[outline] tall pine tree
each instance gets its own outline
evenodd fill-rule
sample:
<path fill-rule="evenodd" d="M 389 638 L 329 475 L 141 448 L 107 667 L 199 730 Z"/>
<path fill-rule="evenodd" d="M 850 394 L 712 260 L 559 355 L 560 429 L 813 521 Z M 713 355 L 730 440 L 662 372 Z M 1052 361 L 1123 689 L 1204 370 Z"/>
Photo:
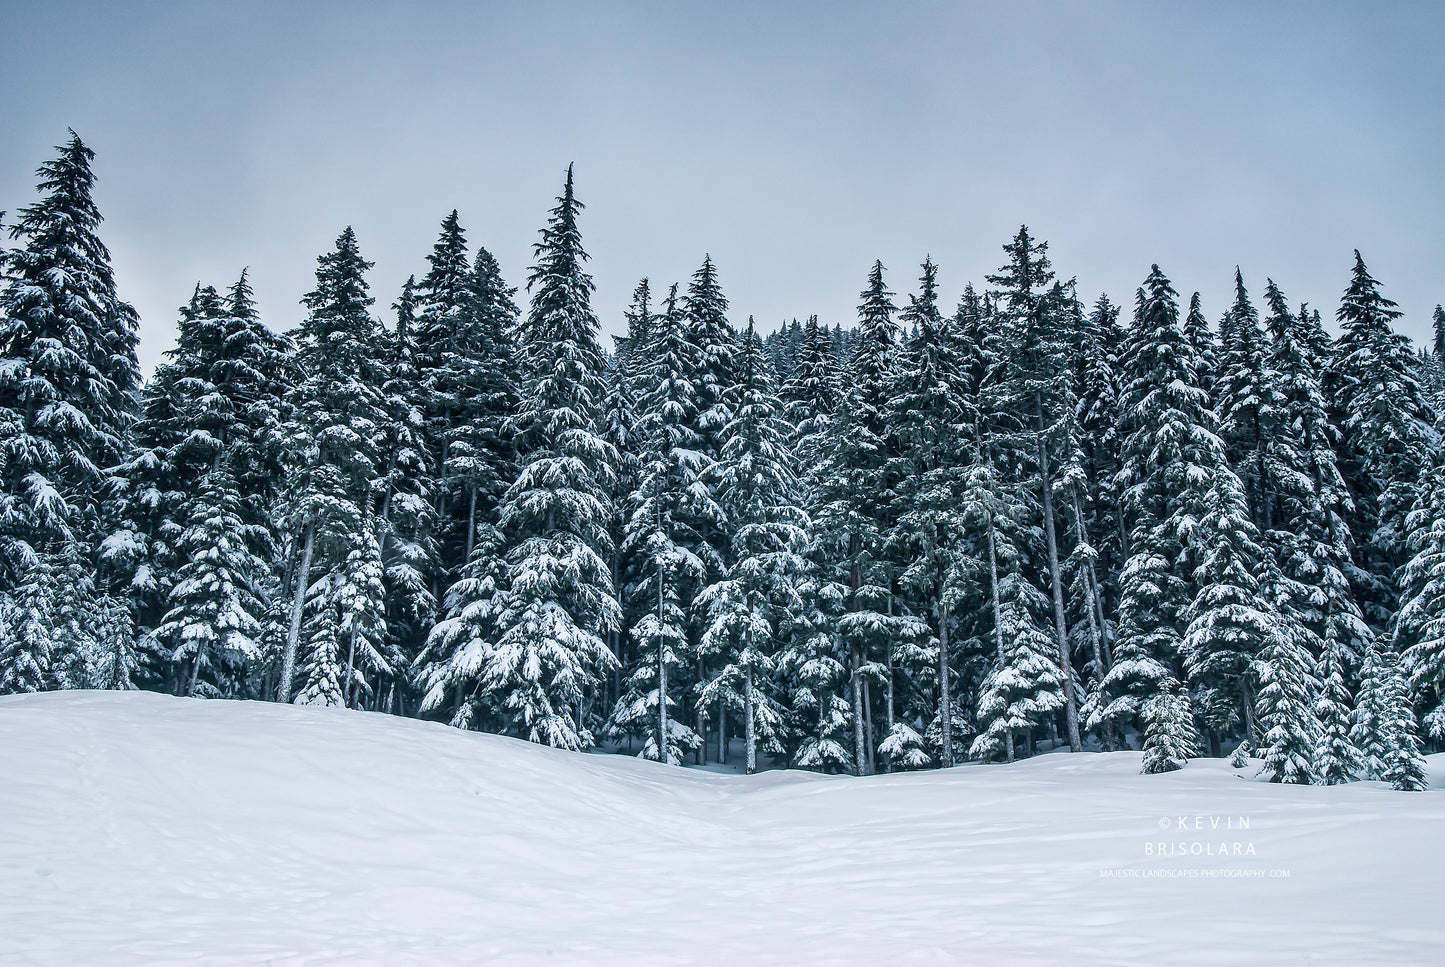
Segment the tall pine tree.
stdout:
<path fill-rule="evenodd" d="M 609 476 L 616 457 L 599 431 L 599 411 L 606 392 L 606 358 L 597 341 L 599 323 L 590 305 L 593 282 L 587 273 L 577 218 L 582 206 L 575 197 L 570 166 L 564 188 L 534 249 L 537 260 L 529 274 L 530 310 L 517 329 L 523 380 L 515 423 L 520 472 L 502 500 L 499 525 L 507 540 L 505 570 L 495 611 L 496 639 L 483 671 L 483 686 L 503 713 L 508 729 L 531 740 L 574 750 L 592 744 L 592 734 L 581 722 L 582 702 L 616 661 L 602 638 L 620 618 L 608 564 Z"/>

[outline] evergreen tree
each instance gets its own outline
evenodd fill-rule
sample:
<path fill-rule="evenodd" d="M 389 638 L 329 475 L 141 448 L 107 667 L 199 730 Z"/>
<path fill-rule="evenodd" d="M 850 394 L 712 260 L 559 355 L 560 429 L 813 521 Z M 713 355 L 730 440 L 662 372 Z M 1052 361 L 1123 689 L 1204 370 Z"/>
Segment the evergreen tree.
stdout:
<path fill-rule="evenodd" d="M 1329 421 L 1321 384 L 1324 360 L 1320 355 L 1328 342 L 1317 321 L 1302 311 L 1292 316 L 1278 288 L 1270 280 L 1267 291 L 1271 345 L 1269 365 L 1277 405 L 1266 445 L 1264 488 L 1276 508 L 1272 516 L 1278 528 L 1267 535 L 1284 572 L 1304 593 L 1288 603 L 1291 610 L 1331 649 L 1339 650 L 1342 663 L 1351 668 L 1369 646 L 1371 634 L 1349 589 L 1346 573 L 1350 566 L 1349 529 L 1344 516 L 1350 499 L 1339 471 L 1333 445 L 1338 433 Z"/>
<path fill-rule="evenodd" d="M 839 369 L 831 338 L 814 314 L 802 328 L 795 365 L 782 391 L 787 417 L 794 429 L 794 444 L 799 466 L 806 478 L 813 475 L 822 456 L 828 422 L 836 409 L 839 397 Z"/>
<path fill-rule="evenodd" d="M 1020 731 L 1027 732 L 1045 716 L 1063 707 L 1065 686 L 1056 663 L 1051 657 L 1052 642 L 1033 617 L 1031 605 L 1042 601 L 1029 602 L 1025 596 L 1042 597 L 1015 573 L 1006 576 L 1001 583 L 999 625 L 1005 651 L 998 656 L 997 665 L 985 682 L 978 701 L 977 716 L 981 729 L 970 748 L 970 756 L 976 758 L 996 758 L 1003 754 L 1012 762 L 1014 749 L 1012 736 Z"/>
<path fill-rule="evenodd" d="M 179 548 L 183 561 L 169 596 L 170 608 L 154 635 L 168 646 L 170 659 L 185 671 L 184 694 L 213 697 L 236 694 L 245 665 L 259 657 L 259 639 L 263 609 L 259 591 L 268 566 L 251 552 L 242 515 L 241 498 L 228 469 L 220 464 L 204 476 L 195 495 L 189 502 L 189 524 L 180 537 Z"/>
<path fill-rule="evenodd" d="M 296 651 L 304 644 L 304 683 L 298 700 L 330 704 L 348 702 L 358 669 L 356 659 L 370 656 L 369 635 L 385 619 L 368 570 L 379 565 L 372 510 L 374 491 L 380 479 L 373 446 L 387 420 L 377 389 L 382 382 L 376 371 L 377 323 L 368 311 L 373 302 L 364 274 L 373 265 L 362 258 L 354 232 L 348 226 L 337 239 L 335 250 L 317 258 L 316 288 L 301 300 L 309 312 L 299 331 L 300 361 L 305 377 L 296 392 L 296 411 L 287 428 L 292 462 L 286 517 L 294 548 L 301 552 L 291 589 L 291 613 L 282 655 L 279 695 L 282 701 L 290 700 Z M 338 615 L 360 594 L 373 613 L 347 622 L 345 639 L 337 639 Z M 385 662 L 360 671 L 390 671 Z"/>
<path fill-rule="evenodd" d="M 306 603 L 308 636 L 302 688 L 296 699 L 301 704 L 354 705 L 359 695 L 369 690 L 373 676 L 388 676 L 396 672 L 394 656 L 388 653 L 385 635 L 385 594 L 380 547 L 368 522 L 352 503 L 339 502 L 324 516 L 318 544 L 323 562 L 337 562 L 312 585 Z"/>
<path fill-rule="evenodd" d="M 1398 655 L 1392 651 L 1376 647 L 1367 655 L 1362 671 L 1362 678 L 1352 738 L 1363 754 L 1365 777 L 1389 782 L 1396 789 L 1410 791 L 1422 790 L 1426 787 L 1417 723 L 1409 699 L 1408 688 Z"/>
<path fill-rule="evenodd" d="M 273 334 L 259 319 L 245 270 L 224 298 L 211 287 L 198 285 L 189 304 L 181 310 L 177 343 L 148 388 L 131 458 L 120 468 L 113 494 L 131 539 L 112 535 L 105 548 L 107 564 L 128 574 L 137 612 L 145 626 L 155 628 L 174 608 L 203 612 L 193 590 L 184 603 L 171 599 L 186 561 L 194 559 L 184 548 L 186 531 L 208 522 L 195 538 L 226 549 L 228 574 L 245 574 L 250 619 L 260 621 L 264 612 L 258 601 L 270 596 L 276 525 L 271 516 L 282 476 L 281 425 L 288 409 L 284 398 L 294 378 L 294 347 L 289 339 Z M 174 642 L 167 652 L 175 666 L 174 688 L 193 694 L 198 684 L 209 693 L 251 694 L 246 682 L 234 679 L 241 659 L 259 657 L 259 640 L 242 649 L 222 649 L 235 660 L 178 655 Z M 224 670 L 231 680 L 194 678 L 198 668 L 208 674 Z M 132 542 L 141 549 L 128 554 Z"/>
<path fill-rule="evenodd" d="M 1346 574 L 1350 567 L 1349 531 L 1344 517 L 1349 498 L 1338 469 L 1334 447 L 1337 432 L 1330 422 L 1320 382 L 1329 344 L 1317 319 L 1304 310 L 1292 315 L 1278 287 L 1270 279 L 1266 292 L 1270 349 L 1268 367 L 1277 408 L 1265 442 L 1263 491 L 1272 503 L 1274 527 L 1266 536 L 1283 575 L 1281 608 L 1298 622 L 1318 653 L 1314 674 L 1320 685 L 1311 709 L 1320 731 L 1311 759 L 1315 780 L 1325 785 L 1346 782 L 1360 771 L 1359 753 L 1349 741 L 1350 694 L 1347 682 L 1351 671 L 1370 647 L 1372 635 L 1354 599 Z"/>
<path fill-rule="evenodd" d="M 627 357 L 630 368 L 639 371 L 653 336 L 652 331 L 656 316 L 652 309 L 652 294 L 649 278 L 643 278 L 634 289 L 631 303 L 624 312 L 628 334 L 624 337 L 615 337 L 618 342 L 618 355 Z"/>
<path fill-rule="evenodd" d="M 961 360 L 954 338 L 937 307 L 936 266 L 924 260 L 919 295 L 912 297 L 901 318 L 917 330 L 902 353 L 893 398 L 892 424 L 899 440 L 894 541 L 906 564 L 900 576 L 901 584 L 923 603 L 931 628 L 933 659 L 937 685 L 935 717 L 938 727 L 942 765 L 949 766 L 956 760 L 953 738 L 954 707 L 950 637 L 956 612 L 975 576 L 972 558 L 963 545 L 964 528 L 960 493 L 964 469 L 970 461 L 972 432 L 979 419 L 976 397 L 967 396 Z"/>
<path fill-rule="evenodd" d="M 66 623 L 60 609 L 60 591 L 52 555 L 37 556 L 21 574 L 20 582 L 11 580 L 0 600 L 0 682 L 0 694 L 29 693 L 64 687 L 62 675 L 68 643 L 64 634 Z"/>
<path fill-rule="evenodd" d="M 693 275 L 682 304 L 690 338 L 701 357 L 697 382 L 698 402 L 697 430 L 703 438 L 705 451 L 714 461 L 720 457 L 726 427 L 732 416 L 731 389 L 739 383 L 739 348 L 737 334 L 726 318 L 728 303 L 721 290 L 716 270 L 709 256 Z"/>
<path fill-rule="evenodd" d="M 629 335 L 615 338 L 616 348 L 608 373 L 607 394 L 603 406 L 603 435 L 617 455 L 610 490 L 609 544 L 611 548 L 609 563 L 613 585 L 621 600 L 623 611 L 619 626 L 608 632 L 607 643 L 622 668 L 630 667 L 632 660 L 631 642 L 626 633 L 636 622 L 637 616 L 629 607 L 628 584 L 635 565 L 625 543 L 628 509 L 638 484 L 642 440 L 639 432 L 638 393 L 647 389 L 642 377 L 654 320 L 649 282 L 644 278 L 635 289 L 632 302 L 625 314 Z M 603 713 L 610 715 L 622 690 L 617 668 L 614 672 L 613 688 L 606 690 Z"/>
<path fill-rule="evenodd" d="M 223 436 L 229 461 L 242 502 L 242 520 L 258 529 L 256 537 L 263 537 L 274 504 L 282 489 L 284 444 L 281 429 L 290 412 L 286 398 L 297 380 L 296 347 L 292 340 L 271 330 L 261 321 L 246 269 L 224 295 L 222 320 L 215 336 L 220 351 L 214 357 L 203 351 L 199 362 L 210 367 L 205 376 L 227 402 L 233 423 Z"/>
<path fill-rule="evenodd" d="M 8 647 L 4 660 L 35 672 L 0 672 L 0 680 L 89 685 L 85 656 L 106 651 L 104 638 L 117 632 L 115 623 L 101 619 L 115 610 L 107 588 L 97 586 L 95 567 L 100 547 L 115 523 L 105 503 L 115 467 L 128 452 L 140 379 L 135 355 L 137 316 L 117 295 L 108 251 L 95 232 L 102 219 L 93 201 L 92 153 L 73 132 L 57 158 L 38 169 L 40 201 L 23 209 L 9 234 L 25 244 L 4 253 L 6 284 L 0 296 L 0 549 L 0 605 L 8 614 L 8 626 L 28 629 Z M 60 592 L 74 607 L 55 609 L 54 595 L 38 585 L 57 578 L 73 580 Z"/>
<path fill-rule="evenodd" d="M 1445 740 L 1445 461 L 1437 455 L 1424 476 L 1417 501 L 1406 521 L 1408 531 L 1406 544 L 1411 556 L 1401 573 L 1402 603 L 1394 631 L 1395 648 L 1403 650 L 1402 658 L 1414 691 L 1422 700 L 1427 710 L 1423 721 L 1427 734 L 1438 741 Z"/>
<path fill-rule="evenodd" d="M 789 736 L 794 740 L 793 763 L 799 767 L 831 773 L 848 771 L 854 764 L 850 733 L 851 707 L 845 696 L 848 688 L 847 652 L 836 630 L 836 617 L 842 612 L 845 587 L 822 576 L 824 570 L 809 556 L 806 578 L 798 587 L 804 609 L 791 620 L 787 640 L 778 660 L 779 671 L 789 698 Z M 815 551 L 819 544 L 809 536 L 809 551 Z"/>
<path fill-rule="evenodd" d="M 1142 774 L 1157 774 L 1182 769 L 1198 751 L 1189 698 L 1178 687 L 1178 683 L 1171 679 L 1166 681 L 1160 689 L 1144 706 L 1143 713 L 1145 732 L 1141 770 Z"/>
<path fill-rule="evenodd" d="M 1274 527 L 1274 500 L 1266 491 L 1268 480 L 1266 464 L 1270 432 L 1278 421 L 1275 383 L 1266 367 L 1269 348 L 1258 314 L 1250 300 L 1238 267 L 1235 276 L 1235 300 L 1221 333 L 1222 353 L 1217 394 L 1222 436 L 1225 442 L 1228 462 L 1243 482 L 1246 498 L 1256 526 L 1262 531 Z"/>
<path fill-rule="evenodd" d="M 597 341 L 598 321 L 589 304 L 594 285 L 586 270 L 570 166 L 564 190 L 534 248 L 537 260 L 529 275 L 530 311 L 518 328 L 523 384 L 515 422 L 520 473 L 502 501 L 499 524 L 507 539 L 506 568 L 496 607 L 497 636 L 482 677 L 483 686 L 505 715 L 509 729 L 532 740 L 574 750 L 591 744 L 591 733 L 579 724 L 581 703 L 616 660 L 601 638 L 620 618 L 607 563 L 608 477 L 616 457 L 599 432 L 599 409 L 605 394 L 606 359 Z"/>
<path fill-rule="evenodd" d="M 1121 440 L 1119 377 L 1124 334 L 1118 322 L 1118 310 L 1106 296 L 1100 296 L 1084 324 L 1074 371 L 1077 388 L 1075 424 L 1080 441 L 1073 475 L 1065 474 L 1070 486 L 1071 508 L 1077 539 L 1074 555 L 1093 656 L 1090 687 L 1096 691 L 1111 662 L 1115 627 L 1106 612 L 1106 600 L 1112 591 L 1106 577 L 1120 570 L 1127 547 L 1121 493 L 1118 487 Z"/>
<path fill-rule="evenodd" d="M 698 397 L 695 429 L 699 436 L 701 452 L 714 463 L 721 460 L 727 424 L 731 421 L 736 401 L 733 392 L 738 384 L 740 347 L 737 333 L 726 317 L 728 303 L 722 292 L 715 266 L 708 255 L 690 280 L 682 304 L 689 338 L 698 353 L 699 367 L 694 380 Z M 707 733 L 707 707 L 696 700 L 708 677 L 706 650 L 702 646 L 703 618 L 695 613 L 689 628 L 692 656 L 696 662 L 690 689 L 694 702 L 694 727 L 700 736 Z M 708 569 L 705 580 L 712 581 L 720 577 L 728 559 L 730 539 L 720 517 L 715 523 L 701 522 L 700 536 L 705 546 L 696 547 Z M 697 752 L 698 765 L 705 759 L 705 750 L 700 746 Z M 711 479 L 704 477 L 703 485 L 714 490 Z"/>
<path fill-rule="evenodd" d="M 1266 558 L 1266 577 L 1261 590 L 1263 599 L 1280 617 L 1275 621 L 1253 664 L 1257 682 L 1256 713 L 1262 738 L 1260 746 L 1263 763 L 1260 773 L 1272 782 L 1307 784 L 1316 780 L 1315 759 L 1322 740 L 1320 723 L 1315 712 L 1322 685 L 1314 673 L 1319 640 L 1309 629 L 1288 619 L 1289 602 L 1298 595 L 1272 561 Z"/>
<path fill-rule="evenodd" d="M 1318 784 L 1333 785 L 1348 782 L 1360 775 L 1364 767 L 1360 751 L 1352 741 L 1351 722 L 1352 699 L 1346 683 L 1346 674 L 1339 649 L 1325 646 L 1318 667 L 1319 690 L 1312 710 L 1320 726 L 1319 739 L 1311 759 Z"/>
<path fill-rule="evenodd" d="M 1047 550 L 1047 576 L 1052 595 L 1056 659 L 1064 683 L 1065 719 L 1071 752 L 1082 751 L 1079 718 L 1064 601 L 1062 571 L 1054 508 L 1055 469 L 1060 461 L 1059 424 L 1073 417 L 1073 402 L 1068 392 L 1066 346 L 1058 336 L 1058 297 L 1049 298 L 1048 289 L 1054 278 L 1045 243 L 1034 240 L 1023 225 L 1011 243 L 1004 246 L 1009 262 L 987 280 L 1001 288 L 1007 325 L 1006 394 L 1020 426 L 1030 428 L 1015 459 L 1022 464 L 1032 461 L 1039 497 L 1039 510 Z"/>
<path fill-rule="evenodd" d="M 414 290 L 414 341 L 418 374 L 418 397 L 423 409 L 428 460 L 437 529 L 438 559 L 433 592 L 440 598 L 443 578 L 464 566 L 467 535 L 458 515 L 471 510 L 470 501 L 459 511 L 456 489 L 447 483 L 457 465 L 449 463 L 454 436 L 466 426 L 462 411 L 473 401 L 464 398 L 467 378 L 484 359 L 476 351 L 477 332 L 473 332 L 475 284 L 465 235 L 455 209 L 442 221 L 439 236 L 428 258 L 429 270 Z"/>
<path fill-rule="evenodd" d="M 1196 361 L 1196 378 L 1199 388 L 1205 392 L 1206 398 L 1212 401 L 1217 398 L 1220 373 L 1219 345 L 1215 335 L 1203 313 L 1200 293 L 1195 292 L 1191 297 L 1184 325 L 1185 334 Z M 1226 328 L 1233 314 L 1226 314 L 1222 329 Z"/>
<path fill-rule="evenodd" d="M 423 694 L 420 707 L 424 713 L 445 708 L 450 700 L 450 724 L 459 728 L 478 728 L 506 695 L 496 695 L 487 687 L 486 676 L 499 633 L 498 622 L 505 599 L 502 594 L 507 574 L 500 530 L 481 537 L 476 550 L 442 600 L 442 618 L 428 631 L 426 642 L 415 661 Z"/>
<path fill-rule="evenodd" d="M 1205 501 L 1223 462 L 1223 449 L 1205 393 L 1198 387 L 1198 355 L 1178 320 L 1177 293 L 1156 264 L 1138 295 L 1135 316 L 1122 356 L 1127 361 L 1121 407 L 1126 431 L 1118 483 L 1123 496 L 1131 552 L 1119 577 L 1119 626 L 1113 664 L 1090 705 L 1089 728 L 1112 732 L 1126 728 L 1151 700 L 1177 685 L 1171 668 L 1180 661 L 1181 632 L 1193 597 L 1194 564 L 1183 546 L 1193 524 L 1206 515 Z M 1169 700 L 1152 706 L 1162 711 L 1175 710 L 1184 696 L 1170 693 Z"/>
<path fill-rule="evenodd" d="M 1395 575 L 1406 559 L 1404 524 L 1427 454 L 1439 451 L 1441 440 L 1433 425 L 1435 415 L 1419 384 L 1408 339 L 1392 330 L 1392 321 L 1400 316 L 1395 303 L 1382 294 L 1357 251 L 1353 276 L 1336 315 L 1342 330 L 1336 343 L 1327 383 L 1341 432 L 1340 469 L 1354 499 L 1349 526 L 1360 546 L 1360 566 L 1350 576 L 1365 614 L 1378 633 L 1385 633 L 1399 603 Z"/>
<path fill-rule="evenodd" d="M 836 580 L 848 589 L 837 628 L 848 648 L 853 729 L 854 770 L 868 775 L 872 770 L 871 714 L 868 699 L 867 667 L 894 639 L 892 575 L 884 545 L 890 524 L 878 495 L 887 493 L 892 483 L 887 472 L 896 446 L 888 417 L 898 335 L 892 294 L 884 287 L 882 262 L 875 262 L 861 297 L 858 332 L 845 379 L 846 390 L 827 434 L 827 454 L 817 493 L 818 512 L 823 538 L 832 546 Z"/>
<path fill-rule="evenodd" d="M 688 634 L 687 609 L 695 595 L 706 585 L 713 557 L 703 533 L 720 525 L 724 514 L 707 483 L 715 462 L 704 452 L 705 440 L 697 428 L 700 396 L 697 382 L 703 369 L 703 357 L 690 335 L 673 286 L 664 304 L 665 311 L 653 320 L 644 362 L 645 390 L 640 401 L 637 430 L 640 440 L 637 479 L 624 532 L 624 548 L 634 557 L 636 578 L 628 589 L 636 622 L 630 631 L 637 659 L 608 726 L 613 737 L 646 735 L 645 756 L 679 764 L 685 751 L 697 746 L 703 739 L 673 715 L 678 672 L 693 656 Z"/>
<path fill-rule="evenodd" d="M 782 751 L 783 710 L 776 698 L 773 683 L 779 638 L 802 607 L 799 585 L 804 573 L 803 551 L 807 520 L 798 506 L 796 483 L 787 450 L 786 426 L 761 342 L 756 338 L 751 319 L 739 354 L 740 380 L 733 392 L 733 416 L 726 428 L 722 453 L 714 474 L 720 503 L 732 538 L 726 572 L 698 597 L 711 619 L 701 644 L 719 666 L 700 693 L 699 704 L 723 703 L 743 716 L 746 772 L 755 772 L 758 747 L 775 754 Z"/>
<path fill-rule="evenodd" d="M 378 347 L 384 359 L 381 393 L 384 423 L 378 466 L 381 474 L 374 487 L 380 494 L 375 527 L 385 575 L 388 649 L 403 659 L 402 664 L 413 664 L 423 645 L 425 633 L 434 620 L 437 601 L 431 583 L 439 568 L 436 534 L 435 487 L 427 441 L 426 404 L 415 336 L 415 279 L 409 276 L 397 302 L 392 305 L 397 314 L 394 330 L 381 334 Z"/>
<path fill-rule="evenodd" d="M 227 311 L 216 288 L 197 284 L 187 305 L 180 308 L 176 347 L 167 353 L 168 360 L 158 367 L 144 395 L 140 417 L 134 429 L 132 454 L 120 468 L 111 494 L 125 506 L 129 537 L 120 547 L 127 560 L 115 567 L 128 567 L 132 574 L 131 588 L 136 616 L 145 628 L 154 629 L 170 609 L 169 594 L 178 581 L 176 572 L 184 562 L 180 538 L 190 523 L 190 504 L 196 484 L 228 455 L 216 431 L 233 426 L 234 408 L 217 390 L 210 377 L 223 343 L 219 330 Z M 173 683 L 179 690 L 183 677 Z"/>
<path fill-rule="evenodd" d="M 1437 304 L 1432 315 L 1433 335 L 1432 350 L 1428 354 L 1430 376 L 1434 391 L 1434 405 L 1437 415 L 1445 414 L 1445 308 Z"/>
<path fill-rule="evenodd" d="M 444 433 L 445 458 L 441 486 L 451 488 L 458 511 L 465 507 L 466 518 L 461 560 L 469 560 L 474 547 L 478 525 L 494 526 L 497 504 L 516 474 L 514 450 L 507 423 L 517 406 L 517 389 L 514 378 L 515 361 L 510 346 L 519 311 L 511 299 L 515 289 L 506 286 L 494 257 L 484 248 L 477 247 L 470 282 L 470 301 L 454 336 L 458 350 L 448 358 L 441 384 L 451 402 L 451 424 Z"/>
<path fill-rule="evenodd" d="M 1186 670 L 1196 689 L 1201 713 L 1216 737 L 1232 735 L 1242 715 L 1246 725 L 1246 737 L 1254 738 L 1253 711 L 1255 700 L 1249 681 L 1252 660 L 1274 640 L 1291 661 L 1298 657 L 1297 630 L 1263 594 L 1257 575 L 1263 557 L 1238 478 L 1223 464 L 1222 452 L 1207 470 L 1211 476 L 1202 503 L 1204 512 L 1185 539 L 1196 546 L 1199 563 L 1192 576 L 1197 591 L 1187 614 L 1190 623 L 1183 644 Z M 1293 665 L 1261 676 L 1267 681 L 1276 682 L 1276 674 L 1297 676 Z M 1272 704 L 1288 700 L 1276 696 Z"/>

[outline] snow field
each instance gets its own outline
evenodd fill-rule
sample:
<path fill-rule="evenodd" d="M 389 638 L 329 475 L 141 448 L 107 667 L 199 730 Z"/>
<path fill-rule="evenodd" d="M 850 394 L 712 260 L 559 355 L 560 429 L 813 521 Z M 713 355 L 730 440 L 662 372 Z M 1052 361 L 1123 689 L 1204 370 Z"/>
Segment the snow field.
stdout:
<path fill-rule="evenodd" d="M 1445 866 L 1445 794 L 1394 792 L 1375 782 L 1338 787 L 1283 787 L 1245 780 L 1223 760 L 1197 760 L 1177 774 L 1139 776 L 1139 753 L 1050 754 L 1016 764 L 856 779 L 785 771 L 735 777 L 612 756 L 572 754 L 444 726 L 355 711 L 173 698 L 144 692 L 65 692 L 0 698 L 0 963 L 8 965 L 885 964 L 1052 965 L 1440 964 L 1445 943 L 1438 907 Z M 1445 757 L 1431 757 L 1432 790 L 1445 783 Z M 1237 842 L 1254 855 L 1208 856 Z M 1186 855 L 1147 856 L 1165 842 Z"/>

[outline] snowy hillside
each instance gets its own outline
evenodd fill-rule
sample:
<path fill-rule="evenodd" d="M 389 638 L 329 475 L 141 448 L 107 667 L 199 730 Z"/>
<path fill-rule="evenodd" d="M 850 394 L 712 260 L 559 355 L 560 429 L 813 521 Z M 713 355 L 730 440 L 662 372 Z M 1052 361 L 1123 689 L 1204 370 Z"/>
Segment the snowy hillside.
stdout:
<path fill-rule="evenodd" d="M 145 693 L 70 692 L 0 698 L 0 963 L 13 964 L 1011 964 L 1439 964 L 1445 935 L 1437 909 L 1445 859 L 1445 793 L 1393 793 L 1377 783 L 1288 788 L 1243 780 L 1222 760 L 1197 761 L 1178 774 L 1138 776 L 1138 754 L 1048 755 L 1018 764 L 858 779 L 775 772 L 747 778 L 672 769 L 619 757 L 579 755 L 372 713 L 248 703 L 186 700 Z M 1432 758 L 1432 790 L 1445 786 L 1445 760 Z M 1176 856 L 1149 857 L 1162 841 Z"/>

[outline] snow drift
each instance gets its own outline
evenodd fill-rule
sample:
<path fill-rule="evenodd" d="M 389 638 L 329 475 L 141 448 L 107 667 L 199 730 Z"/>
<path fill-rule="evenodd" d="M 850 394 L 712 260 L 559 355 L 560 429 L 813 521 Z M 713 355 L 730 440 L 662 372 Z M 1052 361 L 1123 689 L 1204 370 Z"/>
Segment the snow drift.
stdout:
<path fill-rule="evenodd" d="M 0 956 L 5 964 L 998 964 L 1439 964 L 1445 934 L 1437 910 L 1445 858 L 1445 794 L 1392 792 L 1376 782 L 1329 788 L 1268 786 L 1218 760 L 1194 761 L 1182 773 L 1140 777 L 1138 753 L 1048 755 L 1017 764 L 860 779 L 779 772 L 744 778 L 670 768 L 619 757 L 572 754 L 436 725 L 366 713 L 251 703 L 191 701 L 146 693 L 74 692 L 0 698 Z M 1432 782 L 1441 785 L 1443 760 L 1431 758 Z"/>

